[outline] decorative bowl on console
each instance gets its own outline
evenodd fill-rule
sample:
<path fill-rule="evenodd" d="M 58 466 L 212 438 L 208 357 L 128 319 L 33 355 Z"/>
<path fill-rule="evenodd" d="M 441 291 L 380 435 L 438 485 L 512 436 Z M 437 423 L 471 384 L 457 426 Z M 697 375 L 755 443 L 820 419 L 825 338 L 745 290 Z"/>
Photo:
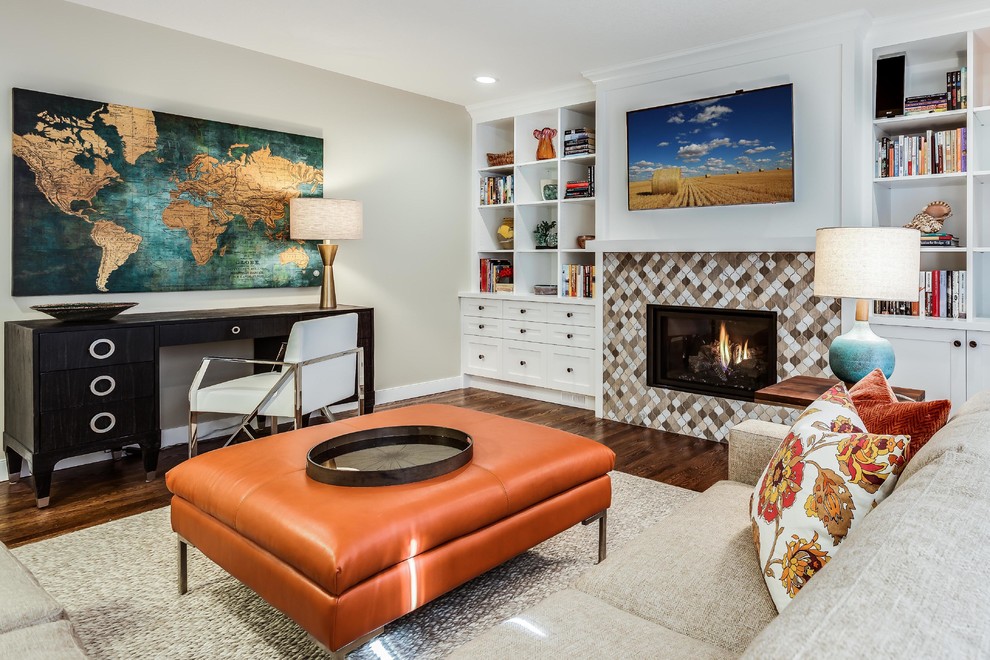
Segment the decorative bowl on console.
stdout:
<path fill-rule="evenodd" d="M 94 321 L 109 320 L 120 313 L 137 305 L 137 302 L 116 302 L 112 303 L 92 302 L 82 302 L 78 303 L 62 303 L 35 305 L 30 308 L 62 321 Z"/>

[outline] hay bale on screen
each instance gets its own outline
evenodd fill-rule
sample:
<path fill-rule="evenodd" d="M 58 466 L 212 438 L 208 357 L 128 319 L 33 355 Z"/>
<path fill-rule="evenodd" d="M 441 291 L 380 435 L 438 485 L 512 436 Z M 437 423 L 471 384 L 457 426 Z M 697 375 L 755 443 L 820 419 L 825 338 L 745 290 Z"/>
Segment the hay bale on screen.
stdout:
<path fill-rule="evenodd" d="M 655 195 L 664 194 L 676 194 L 680 191 L 681 181 L 681 168 L 676 167 L 672 168 L 659 169 L 654 171 L 651 184 L 652 188 L 651 192 Z"/>

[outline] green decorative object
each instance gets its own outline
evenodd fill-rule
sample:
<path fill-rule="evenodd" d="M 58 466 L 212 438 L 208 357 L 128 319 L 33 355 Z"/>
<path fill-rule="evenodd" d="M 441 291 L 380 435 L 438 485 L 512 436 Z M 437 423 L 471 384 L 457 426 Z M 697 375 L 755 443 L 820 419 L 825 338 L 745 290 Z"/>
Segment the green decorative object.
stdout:
<path fill-rule="evenodd" d="M 558 199 L 558 184 L 556 180 L 552 179 L 543 179 L 541 182 L 541 193 L 544 201 L 552 201 Z"/>
<path fill-rule="evenodd" d="M 181 116 L 117 104 L 13 89 L 11 288 L 14 296 L 319 286 L 323 269 L 316 243 L 290 240 L 288 202 L 295 197 L 323 197 L 323 139 Z"/>
<path fill-rule="evenodd" d="M 534 230 L 536 249 L 555 249 L 558 244 L 556 227 L 557 225 L 556 221 L 543 221 L 538 224 Z"/>

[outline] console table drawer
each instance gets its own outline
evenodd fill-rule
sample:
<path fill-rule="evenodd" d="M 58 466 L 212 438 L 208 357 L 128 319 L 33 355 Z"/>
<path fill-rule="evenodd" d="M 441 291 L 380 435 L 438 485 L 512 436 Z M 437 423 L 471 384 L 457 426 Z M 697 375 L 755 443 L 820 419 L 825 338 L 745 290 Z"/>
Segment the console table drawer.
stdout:
<path fill-rule="evenodd" d="M 40 433 L 37 439 L 39 451 L 50 451 L 130 436 L 139 433 L 152 431 L 158 426 L 154 417 L 154 397 L 145 398 L 63 410 L 42 414 L 40 418 Z"/>
<path fill-rule="evenodd" d="M 73 332 L 60 332 L 42 333 L 39 337 L 39 369 L 43 372 L 136 362 L 151 361 L 155 360 L 154 330 L 151 326 L 135 328 L 114 328 Z"/>
<path fill-rule="evenodd" d="M 270 337 L 286 336 L 290 333 L 291 320 L 281 317 L 262 317 L 260 318 L 238 318 L 187 323 L 162 325 L 159 330 L 159 342 L 161 346 L 178 345 Z"/>
<path fill-rule="evenodd" d="M 41 375 L 39 393 L 41 412 L 45 412 L 82 406 L 99 405 L 110 402 L 153 396 L 155 372 L 153 362 L 141 362 L 141 363 L 118 365 L 87 369 L 48 372 Z"/>

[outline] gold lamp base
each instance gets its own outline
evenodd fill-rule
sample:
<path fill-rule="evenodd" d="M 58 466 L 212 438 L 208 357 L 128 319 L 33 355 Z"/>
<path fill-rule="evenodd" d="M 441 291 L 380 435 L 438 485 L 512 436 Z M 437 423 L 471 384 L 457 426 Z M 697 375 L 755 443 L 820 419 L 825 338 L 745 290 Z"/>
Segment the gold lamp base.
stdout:
<path fill-rule="evenodd" d="M 332 309 L 337 307 L 333 274 L 333 262 L 339 245 L 336 245 L 325 242 L 318 245 L 318 247 L 323 264 L 323 277 L 322 281 L 320 309 Z"/>

